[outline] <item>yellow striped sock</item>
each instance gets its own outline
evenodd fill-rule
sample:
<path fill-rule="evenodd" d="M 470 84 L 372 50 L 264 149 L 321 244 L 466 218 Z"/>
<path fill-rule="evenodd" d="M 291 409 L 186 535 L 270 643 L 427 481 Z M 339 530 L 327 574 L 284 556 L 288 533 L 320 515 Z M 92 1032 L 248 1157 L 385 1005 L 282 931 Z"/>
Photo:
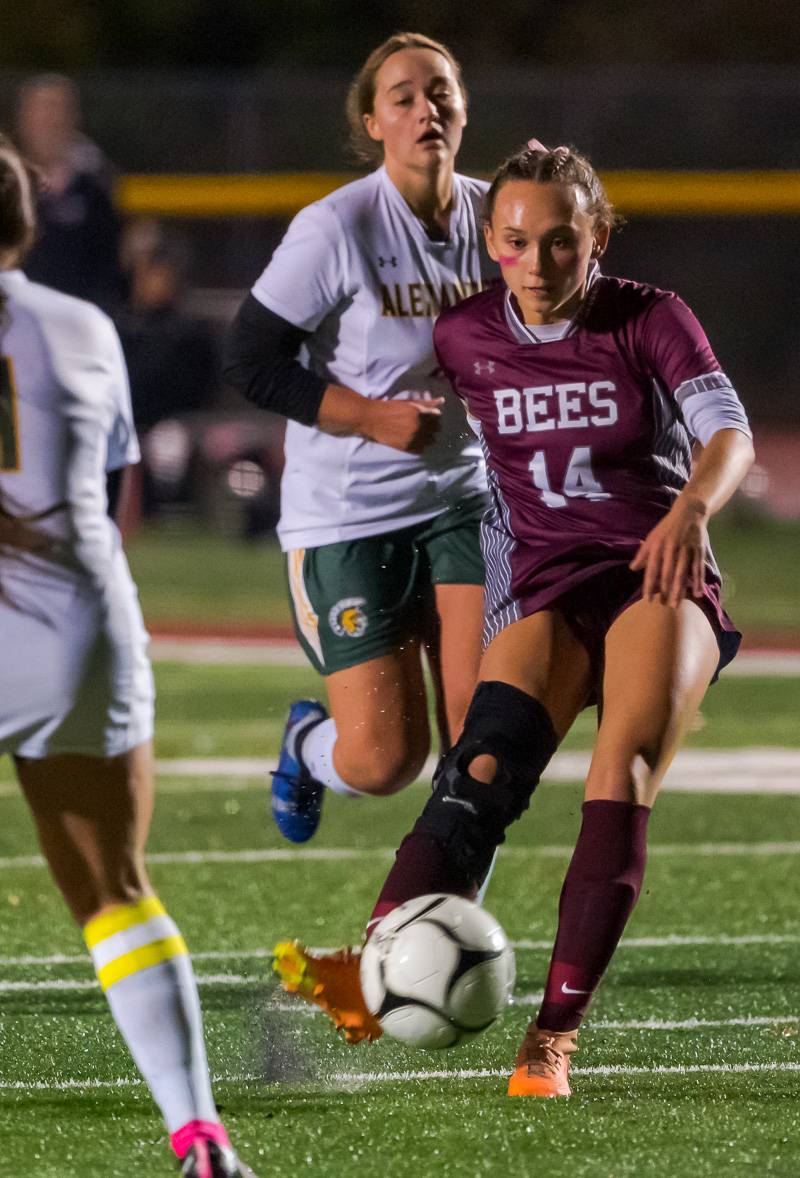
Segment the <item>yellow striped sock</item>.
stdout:
<path fill-rule="evenodd" d="M 176 957 L 188 955 L 186 942 L 156 896 L 146 896 L 135 904 L 121 905 L 102 913 L 88 922 L 84 930 L 85 941 L 90 951 L 101 986 L 105 991 L 131 975 Z"/>

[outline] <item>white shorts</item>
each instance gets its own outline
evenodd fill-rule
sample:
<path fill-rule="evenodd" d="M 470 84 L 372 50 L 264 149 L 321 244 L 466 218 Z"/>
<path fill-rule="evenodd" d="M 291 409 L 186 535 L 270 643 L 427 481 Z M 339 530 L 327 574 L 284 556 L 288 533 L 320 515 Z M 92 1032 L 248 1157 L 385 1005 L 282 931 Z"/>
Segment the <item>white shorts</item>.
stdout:
<path fill-rule="evenodd" d="M 33 760 L 69 752 L 100 757 L 116 756 L 153 737 L 154 685 L 147 650 L 148 636 L 144 627 L 138 596 L 123 553 L 116 554 L 112 577 L 103 595 L 80 584 L 64 580 L 37 580 L 14 573 L 5 562 L 0 573 L 0 751 Z"/>

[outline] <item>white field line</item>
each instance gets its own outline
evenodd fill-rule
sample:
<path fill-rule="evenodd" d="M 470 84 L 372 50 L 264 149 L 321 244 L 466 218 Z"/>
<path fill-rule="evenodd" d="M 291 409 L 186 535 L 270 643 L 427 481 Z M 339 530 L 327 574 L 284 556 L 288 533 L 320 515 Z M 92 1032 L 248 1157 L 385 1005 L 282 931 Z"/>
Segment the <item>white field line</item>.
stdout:
<path fill-rule="evenodd" d="M 66 991 L 84 991 L 99 990 L 98 982 L 94 979 L 80 980 L 50 979 L 42 981 L 0 981 L 0 993 Z M 196 981 L 199 986 L 215 985 L 236 986 L 252 986 L 257 983 L 257 979 L 241 975 L 225 974 L 215 975 L 196 975 Z"/>
<path fill-rule="evenodd" d="M 601 1020 L 587 1025 L 587 1030 L 625 1032 L 635 1030 L 670 1031 L 691 1031 L 708 1028 L 751 1027 L 765 1027 L 779 1025 L 796 1025 L 800 1020 L 798 1014 L 779 1017 L 759 1016 L 735 1017 L 727 1019 L 701 1019 L 693 1018 L 681 1020 L 660 1020 L 656 1019 L 619 1021 Z"/>
<path fill-rule="evenodd" d="M 37 967 L 61 965 L 90 965 L 88 954 L 55 954 L 44 956 L 28 955 L 0 957 L 0 967 Z M 258 948 L 240 951 L 212 951 L 191 953 L 192 962 L 259 959 L 271 960 L 273 955 L 272 951 L 264 948 Z"/>
<path fill-rule="evenodd" d="M 390 847 L 378 848 L 264 848 L 233 850 L 200 850 L 150 853 L 147 857 L 149 863 L 167 865 L 238 864 L 285 863 L 317 861 L 350 861 L 364 859 L 391 859 L 397 849 Z M 800 855 L 800 841 L 787 842 L 740 843 L 734 842 L 714 843 L 657 844 L 649 848 L 648 855 L 656 857 L 763 857 Z M 504 847 L 501 856 L 517 859 L 554 858 L 569 858 L 574 848 L 567 844 L 524 847 Z M 0 870 L 46 867 L 44 859 L 40 855 L 0 857 Z"/>
<path fill-rule="evenodd" d="M 641 949 L 696 947 L 720 947 L 775 946 L 800 944 L 800 933 L 794 934 L 747 934 L 734 936 L 718 935 L 669 935 L 657 937 L 629 937 L 622 940 L 620 948 Z M 89 960 L 87 954 L 52 954 L 40 956 L 34 955 L 0 956 L 0 968 L 50 967 L 60 965 L 89 967 Z M 236 950 L 201 951 L 191 953 L 192 962 L 264 960 L 272 961 L 273 953 L 271 949 L 259 948 Z M 552 940 L 525 940 L 511 941 L 512 948 L 516 951 L 548 951 L 552 949 Z M 315 947 L 312 952 L 332 952 L 332 947 Z"/>
<path fill-rule="evenodd" d="M 645 937 L 626 937 L 620 942 L 619 949 L 646 949 L 692 947 L 743 947 L 756 945 L 771 946 L 800 944 L 800 933 L 794 934 L 692 935 L 673 935 Z M 530 940 L 524 939 L 512 942 L 512 947 L 517 951 L 545 951 L 552 950 L 552 940 Z"/>
<path fill-rule="evenodd" d="M 756 774 L 762 776 L 785 775 L 800 772 L 800 749 L 777 747 L 757 747 L 732 750 L 704 749 L 680 750 L 673 761 L 671 772 L 680 771 L 680 776 L 714 776 Z M 183 758 L 157 761 L 157 769 L 163 776 L 201 776 L 264 777 L 274 766 L 275 758 L 212 758 Z M 545 771 L 544 780 L 576 781 L 584 777 L 589 765 L 590 751 L 557 752 Z M 420 780 L 424 781 L 436 768 L 436 758 L 428 757 Z"/>
<path fill-rule="evenodd" d="M 151 640 L 150 655 L 153 660 L 196 665 L 248 665 L 307 666 L 307 660 L 299 646 L 290 640 L 286 642 L 255 640 L 241 640 L 233 641 L 210 637 L 195 639 L 166 638 Z M 742 652 L 726 670 L 725 675 L 762 677 L 766 676 L 785 677 L 800 676 L 800 652 L 788 650 L 782 651 L 755 650 Z"/>
<path fill-rule="evenodd" d="M 604 1065 L 571 1068 L 571 1074 L 577 1076 L 597 1076 L 674 1075 L 687 1076 L 701 1074 L 793 1073 L 800 1071 L 800 1062 L 768 1062 L 767 1063 L 705 1064 L 645 1067 L 625 1065 Z M 342 1072 L 320 1077 L 318 1083 L 358 1084 L 397 1083 L 438 1080 L 505 1079 L 510 1072 L 506 1069 L 443 1069 L 427 1071 L 369 1072 Z M 144 1082 L 138 1078 L 117 1078 L 110 1080 L 89 1079 L 83 1080 L 68 1079 L 59 1081 L 0 1080 L 0 1090 L 33 1091 L 112 1090 L 142 1087 Z M 256 1074 L 216 1075 L 212 1077 L 212 1083 L 265 1083 L 262 1077 Z"/>
<path fill-rule="evenodd" d="M 247 665 L 308 667 L 308 661 L 301 648 L 292 639 L 285 642 L 256 640 L 227 640 L 210 637 L 206 639 L 163 638 L 151 640 L 149 647 L 150 658 L 155 662 L 169 662 L 187 665 Z"/>
<path fill-rule="evenodd" d="M 800 749 L 765 747 L 733 750 L 697 749 L 679 751 L 666 776 L 663 788 L 672 791 L 699 793 L 800 795 Z M 163 795 L 204 792 L 231 792 L 239 790 L 263 789 L 266 794 L 270 771 L 275 765 L 275 758 L 237 757 L 195 757 L 157 760 L 157 772 L 164 780 L 159 783 L 159 792 Z M 586 778 L 591 754 L 587 751 L 561 751 L 554 756 L 544 775 L 544 783 L 576 783 Z M 418 783 L 427 788 L 436 765 L 436 759 L 429 756 Z M 18 796 L 18 787 L 13 782 L 0 783 L 0 797 Z"/>
<path fill-rule="evenodd" d="M 679 751 L 666 776 L 663 788 L 683 792 L 800 794 L 800 749 L 767 747 L 732 750 L 701 749 Z M 268 758 L 184 758 L 157 762 L 158 773 L 167 777 L 259 778 L 265 782 L 275 762 Z M 574 783 L 585 779 L 592 754 L 588 751 L 561 751 L 555 755 L 544 774 L 544 781 Z M 436 758 L 429 756 L 420 779 L 427 786 L 436 766 Z"/>
<path fill-rule="evenodd" d="M 623 1033 L 634 1031 L 673 1032 L 692 1032 L 705 1029 L 711 1029 L 795 1026 L 800 1022 L 800 1014 L 783 1014 L 772 1016 L 745 1016 L 722 1019 L 699 1019 L 695 1017 L 686 1019 L 598 1020 L 587 1025 L 587 1030 L 600 1032 Z M 42 982 L 16 982 L 0 981 L 0 993 L 63 992 L 99 991 L 97 980 L 70 980 L 55 979 Z M 297 999 L 273 999 L 265 1002 L 264 1011 L 268 1014 L 281 1014 L 322 1019 L 323 1013 L 319 1008 Z M 237 975 L 198 975 L 198 985 L 236 986 L 249 985 L 257 988 L 262 979 Z M 514 996 L 510 1004 L 516 1008 L 539 1007 L 544 995 L 540 992 Z"/>
<path fill-rule="evenodd" d="M 660 1066 L 607 1065 L 576 1067 L 570 1069 L 570 1075 L 582 1076 L 683 1075 L 714 1073 L 787 1072 L 800 1072 L 800 1062 L 776 1062 L 771 1063 L 711 1064 Z M 435 1071 L 409 1071 L 395 1072 L 335 1073 L 330 1079 L 343 1083 L 367 1083 L 420 1081 L 442 1079 L 465 1079 L 506 1078 L 510 1072 L 505 1069 L 443 1069 Z"/>
<path fill-rule="evenodd" d="M 800 933 L 795 934 L 691 935 L 672 935 L 623 938 L 620 949 L 647 949 L 693 947 L 717 947 L 778 946 L 800 944 Z M 90 966 L 88 954 L 59 954 L 0 956 L 0 968 L 16 968 L 66 966 Z M 193 963 L 259 960 L 272 961 L 273 950 L 262 947 L 235 950 L 198 951 L 190 953 Z M 511 942 L 512 949 L 521 952 L 544 952 L 552 950 L 552 940 L 537 940 L 523 939 Z M 333 952 L 333 947 L 314 947 L 311 951 L 317 953 Z"/>
<path fill-rule="evenodd" d="M 763 934 L 748 936 L 675 936 L 622 939 L 620 950 L 694 947 L 736 948 L 752 945 L 770 946 L 793 945 L 800 943 L 800 935 Z M 97 984 L 95 979 L 48 979 L 35 981 L 25 980 L 0 980 L 0 993 L 48 991 L 77 991 L 93 989 Z M 41 968 L 61 965 L 90 968 L 87 955 L 54 954 L 45 956 L 24 955 L 0 957 L 0 968 Z M 260 948 L 251 950 L 198 952 L 190 955 L 194 964 L 205 961 L 270 961 L 273 955 L 270 950 Z M 197 974 L 198 985 L 213 985 L 252 986 L 261 984 L 266 979 L 260 975 L 224 974 Z M 551 952 L 553 941 L 511 941 L 512 948 L 518 952 Z M 542 1001 L 542 992 L 515 996 L 513 1004 L 524 1006 L 536 1005 Z M 293 1002 L 270 1005 L 271 1009 L 311 1011 L 310 1007 Z M 764 1024 L 782 1021 L 791 1021 L 794 1016 L 763 1019 Z M 760 1025 L 757 1017 L 741 1025 Z M 696 1023 L 696 1025 L 737 1025 L 727 1021 L 719 1024 Z M 620 1023 L 620 1027 L 632 1027 L 640 1024 Z M 657 1021 L 651 1024 L 655 1028 L 667 1025 Z M 618 1024 L 603 1024 L 610 1028 Z"/>
<path fill-rule="evenodd" d="M 760 651 L 742 651 L 722 674 L 726 676 L 745 677 L 785 677 L 790 678 L 800 676 L 800 651 Z"/>

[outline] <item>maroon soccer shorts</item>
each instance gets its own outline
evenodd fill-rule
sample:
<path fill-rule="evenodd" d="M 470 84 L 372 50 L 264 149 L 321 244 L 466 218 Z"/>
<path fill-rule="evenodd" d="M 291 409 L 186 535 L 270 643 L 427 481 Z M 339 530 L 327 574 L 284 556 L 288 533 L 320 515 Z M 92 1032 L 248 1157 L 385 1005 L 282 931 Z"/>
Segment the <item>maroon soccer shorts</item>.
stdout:
<path fill-rule="evenodd" d="M 526 608 L 522 601 L 522 616 L 528 616 L 544 608 L 559 610 L 576 636 L 590 654 L 595 691 L 589 703 L 596 703 L 602 683 L 604 663 L 605 637 L 614 621 L 631 605 L 642 599 L 643 573 L 630 570 L 626 564 L 606 569 L 588 578 L 548 603 Z M 742 637 L 722 607 L 719 584 L 711 582 L 706 584 L 703 597 L 695 600 L 710 622 L 719 646 L 720 658 L 712 682 L 716 681 L 720 672 L 735 658 Z"/>

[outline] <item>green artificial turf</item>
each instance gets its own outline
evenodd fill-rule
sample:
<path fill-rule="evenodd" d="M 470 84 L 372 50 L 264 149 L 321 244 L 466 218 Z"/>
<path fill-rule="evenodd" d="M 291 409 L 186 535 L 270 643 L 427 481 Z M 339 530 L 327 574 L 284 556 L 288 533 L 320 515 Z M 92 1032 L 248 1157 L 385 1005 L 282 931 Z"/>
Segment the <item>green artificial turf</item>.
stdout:
<path fill-rule="evenodd" d="M 321 828 L 311 848 L 350 854 L 348 858 L 266 857 L 286 847 L 267 818 L 267 794 L 262 778 L 237 779 L 222 772 L 215 778 L 162 774 L 150 845 L 154 883 L 195 953 L 217 1095 L 233 1140 L 261 1178 L 303 1174 L 332 1178 L 356 1173 L 384 1178 L 540 1174 L 553 1178 L 637 1178 L 650 1172 L 681 1178 L 800 1174 L 800 1070 L 800 1042 L 800 923 L 797 886 L 800 796 L 663 793 L 653 817 L 650 861 L 643 895 L 583 1032 L 571 1100 L 543 1103 L 505 1098 L 503 1079 L 544 982 L 559 890 L 580 815 L 580 785 L 542 785 L 524 819 L 511 830 L 487 903 L 517 943 L 517 1001 L 485 1035 L 450 1053 L 413 1052 L 388 1040 L 351 1050 L 331 1034 L 324 1018 L 289 1006 L 270 978 L 268 953 L 275 940 L 289 935 L 327 946 L 357 938 L 395 847 L 423 804 L 422 785 L 384 801 L 327 798 Z M 81 940 L 40 864 L 28 813 L 6 778 L 0 794 L 0 1123 L 3 1174 L 13 1178 L 118 1178 L 173 1173 L 165 1133 L 95 989 Z M 159 696 L 159 756 L 273 757 L 289 699 L 320 684 L 305 668 L 185 666 L 157 665 Z M 709 693 L 692 743 L 706 747 L 799 746 L 800 680 L 729 678 Z M 594 717 L 587 712 L 572 739 L 573 747 L 587 747 Z M 631 1021 L 708 1022 L 711 1026 L 634 1028 Z M 675 1074 L 658 1069 L 722 1068 Z"/>
<path fill-rule="evenodd" d="M 158 695 L 156 748 L 159 756 L 261 756 L 276 752 L 291 700 L 310 695 L 324 698 L 324 681 L 309 668 L 254 666 L 190 666 L 166 663 L 155 665 Z M 697 747 L 800 746 L 800 678 L 739 678 L 725 676 L 708 691 L 687 745 Z M 563 745 L 565 749 L 590 747 L 596 730 L 596 709 L 583 711 Z"/>
<path fill-rule="evenodd" d="M 297 1170 L 338 1177 L 357 1164 L 386 1175 L 478 1175 L 514 1171 L 593 1177 L 643 1174 L 650 1166 L 672 1176 L 800 1173 L 798 1075 L 774 1065 L 800 1064 L 797 893 L 787 885 L 797 862 L 791 854 L 753 855 L 751 846 L 800 830 L 800 799 L 663 795 L 656 815 L 647 887 L 582 1037 L 571 1102 L 543 1105 L 506 1099 L 501 1077 L 380 1080 L 380 1073 L 507 1069 L 544 979 L 548 953 L 541 947 L 517 950 L 519 1003 L 481 1038 L 449 1054 L 413 1052 L 387 1041 L 350 1050 L 329 1033 L 324 1017 L 283 1009 L 263 956 L 277 937 L 291 934 L 330 944 L 355 936 L 388 861 L 380 850 L 391 846 L 414 808 L 411 790 L 397 809 L 373 802 L 370 822 L 354 821 L 352 804 L 332 798 L 317 846 L 361 849 L 357 861 L 155 864 L 153 881 L 196 952 L 213 1072 L 232 1079 L 217 1086 L 231 1134 L 262 1177 Z M 0 1096 L 6 1174 L 23 1176 L 169 1174 L 164 1133 L 141 1088 L 62 1090 L 64 1083 L 136 1080 L 97 990 L 4 991 L 0 996 L 1 1082 L 24 1085 Z M 550 939 L 566 856 L 541 852 L 573 837 L 579 800 L 577 787 L 545 789 L 512 837 L 492 885 L 489 904 L 514 939 Z M 2 982 L 88 981 L 92 973 L 42 867 L 4 867 L 0 875 L 4 937 Z M 273 847 L 278 840 L 264 817 L 262 794 L 250 788 L 172 795 L 167 782 L 156 811 L 153 850 Z M 722 1025 L 691 1030 L 620 1028 L 628 1020 L 704 1020 L 722 1023 L 754 1016 L 775 1018 L 772 1026 Z M 18 833 L 17 855 L 34 848 L 22 807 L 7 796 L 0 803 L 5 826 Z M 653 1069 L 764 1064 L 771 1070 L 660 1075 Z M 742 842 L 742 854 L 692 855 L 691 846 L 710 838 Z M 787 943 L 756 945 L 719 944 L 719 937 L 788 936 Z M 707 944 L 641 946 L 642 937 L 707 937 Z M 57 953 L 78 959 L 54 964 L 11 964 L 7 958 Z M 642 1068 L 643 1074 L 581 1075 L 581 1068 Z"/>
<path fill-rule="evenodd" d="M 131 567 L 138 584 L 146 619 L 159 622 L 255 625 L 289 624 L 289 616 L 283 559 L 274 541 L 242 542 L 214 534 L 187 523 L 148 524 L 126 544 Z M 747 515 L 732 509 L 711 523 L 711 535 L 714 551 L 726 577 L 726 602 L 737 623 L 745 629 L 757 629 L 760 633 L 800 631 L 800 525 Z"/>

